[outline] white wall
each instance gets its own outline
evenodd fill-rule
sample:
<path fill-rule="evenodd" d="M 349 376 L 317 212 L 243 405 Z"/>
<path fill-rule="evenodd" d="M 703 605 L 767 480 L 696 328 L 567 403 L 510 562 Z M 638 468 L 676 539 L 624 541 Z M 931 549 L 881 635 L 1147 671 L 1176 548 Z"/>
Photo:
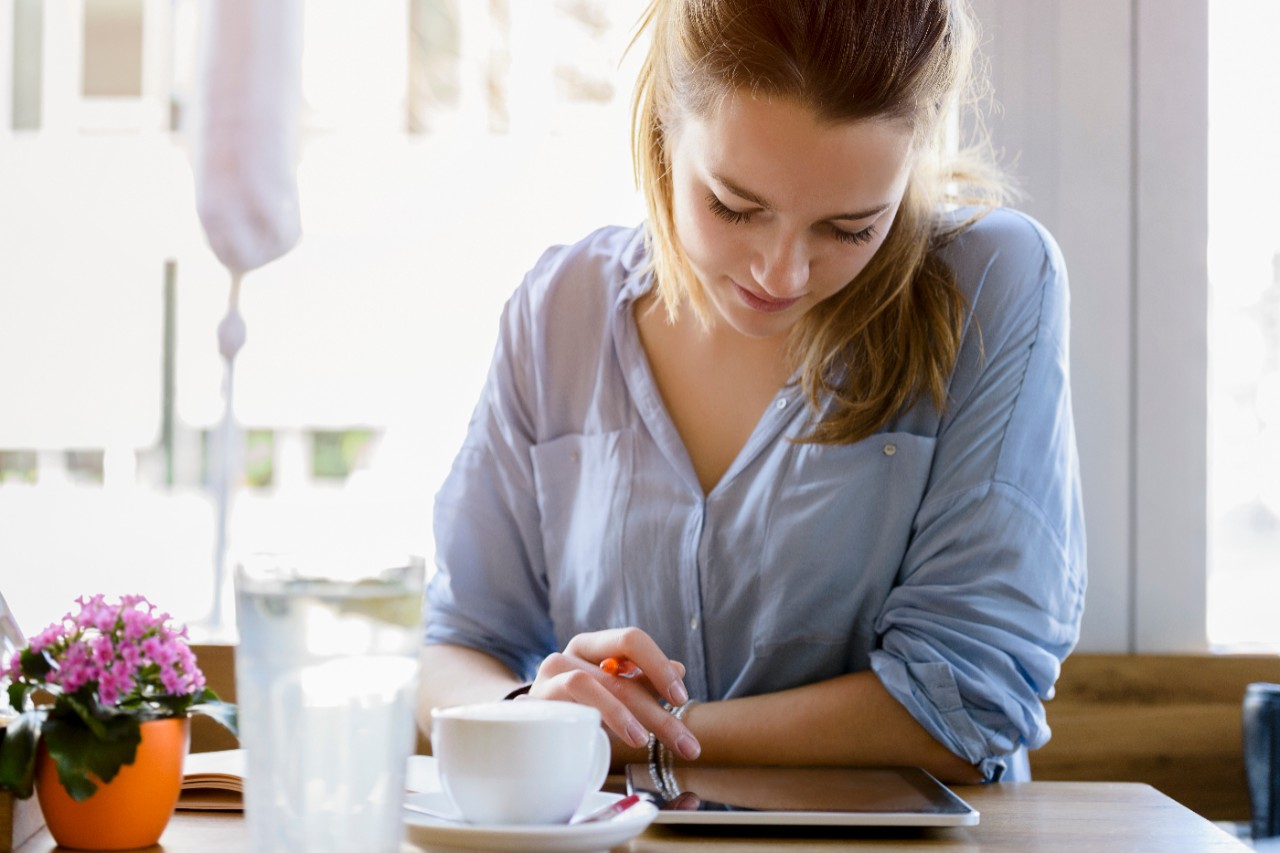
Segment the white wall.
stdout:
<path fill-rule="evenodd" d="M 1090 580 L 1081 648 L 1093 651 L 1196 651 L 1205 650 L 1206 487 L 1207 0 L 972 0 L 984 31 L 998 109 L 988 119 L 993 138 L 1027 195 L 1019 205 L 1046 224 L 1062 245 L 1071 278 L 1073 389 L 1088 530 Z"/>

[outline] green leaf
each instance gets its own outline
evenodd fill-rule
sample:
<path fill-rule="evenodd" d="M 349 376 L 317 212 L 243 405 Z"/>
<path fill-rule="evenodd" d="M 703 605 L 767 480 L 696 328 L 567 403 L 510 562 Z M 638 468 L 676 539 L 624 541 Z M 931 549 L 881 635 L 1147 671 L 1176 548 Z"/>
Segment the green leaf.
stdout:
<path fill-rule="evenodd" d="M 41 724 L 45 715 L 44 710 L 32 710 L 23 713 L 0 732 L 3 736 L 0 740 L 0 789 L 9 790 L 22 800 L 30 797 L 33 790 L 35 759 Z"/>
<path fill-rule="evenodd" d="M 45 676 L 53 670 L 53 663 L 47 652 L 33 652 L 29 646 L 21 651 L 20 656 L 22 676 L 34 682 L 43 682 Z"/>
<path fill-rule="evenodd" d="M 175 717 L 181 717 L 186 716 L 193 701 L 193 696 L 189 694 L 178 695 L 170 694 L 148 696 L 145 701 L 151 710 L 151 714 L 154 718 Z M 158 706 L 159 712 L 149 706 Z"/>
<path fill-rule="evenodd" d="M 235 704 L 222 701 L 211 691 L 207 690 L 198 696 L 196 703 L 190 706 L 189 713 L 194 714 L 201 714 L 209 717 L 227 729 L 234 735 L 238 735 L 238 709 Z"/>
<path fill-rule="evenodd" d="M 7 689 L 9 706 L 15 710 L 23 710 L 26 706 L 26 698 L 33 688 L 27 684 L 19 682 L 12 682 Z"/>
<path fill-rule="evenodd" d="M 102 708 L 93 696 L 93 688 L 87 685 L 74 694 L 64 695 L 57 700 L 55 718 L 73 713 L 80 721 L 96 738 L 106 740 L 109 736 Z"/>
<path fill-rule="evenodd" d="M 54 709 L 42 729 L 47 750 L 57 766 L 59 779 L 70 796 L 77 801 L 84 800 L 97 790 L 97 786 L 89 777 L 90 773 L 106 784 L 115 777 L 122 766 L 133 763 L 141 736 L 138 720 L 120 714 L 105 720 L 95 720 L 96 725 L 90 727 L 77 708 L 73 713 Z"/>

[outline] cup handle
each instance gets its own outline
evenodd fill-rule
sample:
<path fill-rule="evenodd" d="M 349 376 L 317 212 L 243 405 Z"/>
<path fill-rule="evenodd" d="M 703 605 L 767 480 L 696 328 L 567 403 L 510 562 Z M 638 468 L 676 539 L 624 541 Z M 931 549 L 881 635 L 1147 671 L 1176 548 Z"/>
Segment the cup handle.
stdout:
<path fill-rule="evenodd" d="M 589 792 L 595 792 L 601 790 L 608 776 L 611 760 L 611 744 L 603 728 L 596 728 L 596 747 L 594 751 L 594 763 Z"/>

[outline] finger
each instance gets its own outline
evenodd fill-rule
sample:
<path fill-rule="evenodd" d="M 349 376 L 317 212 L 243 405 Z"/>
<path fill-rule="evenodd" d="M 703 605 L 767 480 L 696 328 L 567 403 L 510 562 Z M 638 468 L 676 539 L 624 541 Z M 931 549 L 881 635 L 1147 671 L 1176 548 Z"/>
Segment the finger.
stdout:
<path fill-rule="evenodd" d="M 609 657 L 599 662 L 599 669 L 606 674 L 624 678 L 632 678 L 641 675 L 642 671 L 638 665 L 626 658 Z"/>
<path fill-rule="evenodd" d="M 694 760 L 701 754 L 700 743 L 680 718 L 688 713 L 688 705 L 685 711 L 673 713 L 671 709 L 656 702 L 647 678 L 641 673 L 631 678 L 608 674 L 608 670 L 615 667 L 599 667 L 598 671 L 604 680 L 605 686 L 620 698 L 622 702 L 633 710 L 642 724 L 653 732 L 654 736 L 686 760 Z"/>
<path fill-rule="evenodd" d="M 638 748 L 646 745 L 649 731 L 684 760 L 695 760 L 701 753 L 700 743 L 684 723 L 656 701 L 648 686 L 637 682 L 644 682 L 644 676 L 628 679 L 612 676 L 570 654 L 554 653 L 543 660 L 530 693 L 534 698 L 557 699 L 591 705 L 599 710 L 606 726 L 627 743 Z"/>
<path fill-rule="evenodd" d="M 666 808 L 670 810 L 676 810 L 687 811 L 700 809 L 702 801 L 695 793 L 686 791 L 679 794 L 672 800 L 668 801 Z"/>
<path fill-rule="evenodd" d="M 600 712 L 603 724 L 627 744 L 637 748 L 644 747 L 648 741 L 648 730 L 630 708 L 627 700 L 636 701 L 634 696 L 622 697 L 609 682 L 629 683 L 624 680 L 613 678 L 569 656 L 557 653 L 548 656 L 542 663 L 529 695 L 541 699 L 557 699 L 595 707 Z M 653 703 L 652 696 L 646 690 L 640 699 Z"/>
<path fill-rule="evenodd" d="M 634 627 L 629 627 L 577 635 L 566 645 L 565 654 L 596 663 L 610 657 L 628 659 L 641 669 L 658 693 L 672 705 L 681 705 L 688 701 L 689 695 L 683 681 L 684 669 L 665 655 L 654 640 L 646 632 Z"/>
<path fill-rule="evenodd" d="M 640 714 L 641 722 L 646 724 L 655 737 L 680 757 L 688 761 L 696 760 L 701 755 L 701 745 L 687 725 L 674 714 L 663 708 L 659 708 L 657 716 L 650 716 L 647 712 Z"/>

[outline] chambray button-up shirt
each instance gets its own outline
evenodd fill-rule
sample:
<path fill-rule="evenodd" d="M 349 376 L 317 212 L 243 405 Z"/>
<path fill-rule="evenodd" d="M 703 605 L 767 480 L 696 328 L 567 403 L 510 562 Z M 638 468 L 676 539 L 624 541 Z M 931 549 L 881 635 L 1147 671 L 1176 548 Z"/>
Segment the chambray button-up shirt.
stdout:
<path fill-rule="evenodd" d="M 922 400 L 875 435 L 849 446 L 795 444 L 815 417 L 796 385 L 784 386 L 718 484 L 705 495 L 652 377 L 633 318 L 633 302 L 651 287 L 640 229 L 607 228 L 544 255 L 512 297 L 503 314 L 491 371 L 462 448 L 436 502 L 437 572 L 430 585 L 427 641 L 456 643 L 485 651 L 528 678 L 542 658 L 581 632 L 633 625 L 648 631 L 668 655 L 685 663 L 691 696 L 710 700 L 772 692 L 869 668 L 934 737 L 996 779 L 1025 776 L 1025 751 L 1049 738 L 1042 705 L 1078 635 L 1085 583 L 1084 533 L 1067 374 L 1067 291 L 1064 264 L 1049 234 L 1021 213 L 993 211 L 949 245 L 944 254 L 971 309 L 945 412 Z"/>

